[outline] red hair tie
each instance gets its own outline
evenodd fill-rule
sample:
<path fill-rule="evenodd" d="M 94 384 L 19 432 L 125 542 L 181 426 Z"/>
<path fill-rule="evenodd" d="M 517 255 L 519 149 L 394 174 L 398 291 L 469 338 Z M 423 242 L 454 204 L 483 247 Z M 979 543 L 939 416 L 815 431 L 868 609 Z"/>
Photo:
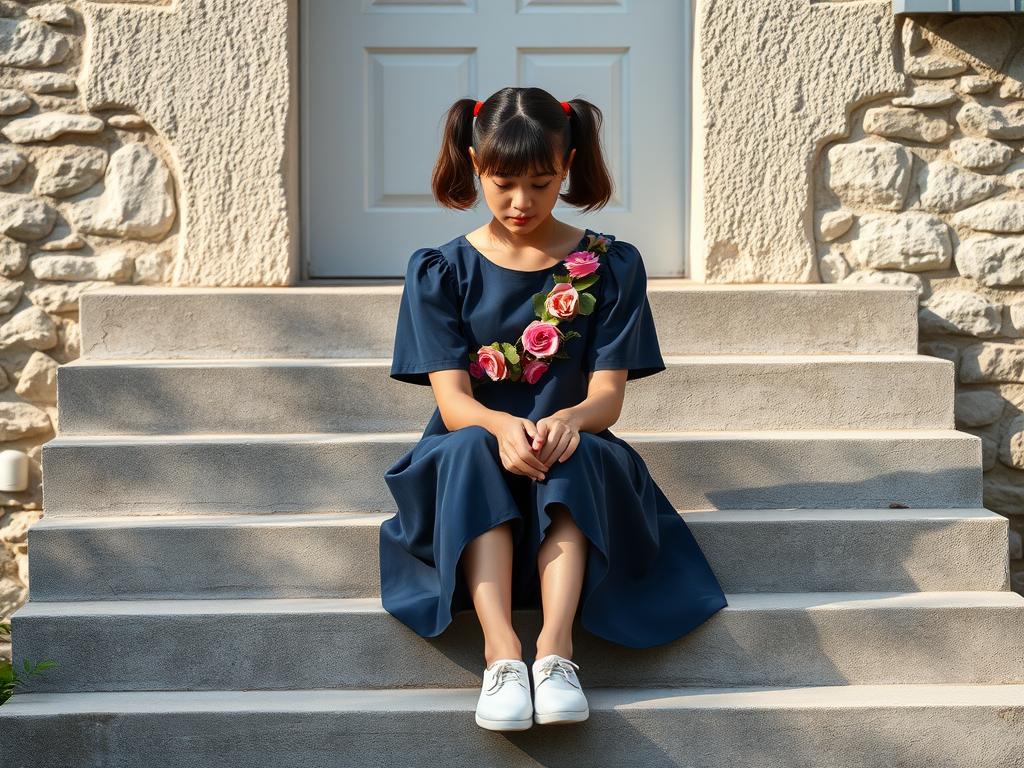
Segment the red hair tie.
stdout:
<path fill-rule="evenodd" d="M 571 115 L 571 107 L 568 101 L 562 101 L 560 103 L 566 115 Z M 477 100 L 474 106 L 473 111 L 473 115 L 475 118 L 478 114 L 483 104 L 483 101 Z"/>

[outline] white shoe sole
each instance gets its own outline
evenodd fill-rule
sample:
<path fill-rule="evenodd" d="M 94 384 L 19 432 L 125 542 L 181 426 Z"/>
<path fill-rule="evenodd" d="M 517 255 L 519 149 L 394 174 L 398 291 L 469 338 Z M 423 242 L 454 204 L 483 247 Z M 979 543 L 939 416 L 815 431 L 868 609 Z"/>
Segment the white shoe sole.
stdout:
<path fill-rule="evenodd" d="M 579 711 L 556 712 L 546 713 L 535 713 L 533 720 L 538 724 L 556 724 L 582 722 L 588 719 L 589 715 L 589 707 L 587 710 Z"/>
<path fill-rule="evenodd" d="M 533 717 L 522 720 L 491 720 L 483 718 L 478 714 L 474 717 L 477 725 L 485 729 L 496 731 L 520 731 L 529 729 L 533 724 Z"/>

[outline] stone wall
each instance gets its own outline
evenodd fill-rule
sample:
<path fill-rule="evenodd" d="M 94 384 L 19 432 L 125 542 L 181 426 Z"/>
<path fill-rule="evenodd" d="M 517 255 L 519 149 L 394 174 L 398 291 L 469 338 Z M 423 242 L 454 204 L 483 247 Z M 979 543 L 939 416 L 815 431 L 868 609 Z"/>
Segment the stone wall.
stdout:
<path fill-rule="evenodd" d="M 901 70 L 912 79 L 912 88 L 905 95 L 875 99 L 857 106 L 851 114 L 849 135 L 824 147 L 816 164 L 814 230 L 820 279 L 826 282 L 884 283 L 913 286 L 919 294 L 920 352 L 952 360 L 957 367 L 956 428 L 982 437 L 986 507 L 1009 517 L 1011 530 L 1011 576 L 1014 590 L 1024 592 L 1024 558 L 1021 542 L 1024 531 L 1024 18 L 1015 15 L 935 16 L 896 17 L 902 52 Z"/>
<path fill-rule="evenodd" d="M 27 453 L 30 468 L 28 489 L 16 492 L 0 491 L 0 617 L 8 616 L 27 596 L 26 528 L 41 516 L 40 446 L 54 436 L 56 427 L 55 386 L 56 367 L 79 355 L 78 296 L 92 288 L 123 283 L 171 283 L 179 241 L 178 191 L 173 156 L 166 141 L 140 116 L 127 109 L 86 110 L 79 89 L 88 34 L 76 4 L 0 0 L 0 442 L 0 450 L 11 449 Z"/>

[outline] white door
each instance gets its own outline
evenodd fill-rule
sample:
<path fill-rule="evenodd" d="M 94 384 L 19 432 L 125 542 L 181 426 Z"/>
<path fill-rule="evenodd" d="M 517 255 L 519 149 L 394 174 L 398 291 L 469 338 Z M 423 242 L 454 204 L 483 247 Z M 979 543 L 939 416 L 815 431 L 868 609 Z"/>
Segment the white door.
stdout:
<path fill-rule="evenodd" d="M 302 248 L 307 277 L 402 277 L 409 254 L 418 247 L 438 245 L 491 219 L 482 196 L 472 211 L 458 212 L 441 208 L 430 194 L 430 176 L 439 147 L 443 114 L 457 98 L 484 98 L 506 85 L 543 87 L 560 100 L 582 97 L 598 105 L 605 114 L 602 140 L 615 191 L 606 208 L 584 215 L 559 202 L 553 215 L 571 224 L 609 233 L 635 244 L 643 254 L 650 277 L 688 275 L 686 260 L 689 167 L 690 163 L 691 1 L 679 0 L 301 0 Z"/>

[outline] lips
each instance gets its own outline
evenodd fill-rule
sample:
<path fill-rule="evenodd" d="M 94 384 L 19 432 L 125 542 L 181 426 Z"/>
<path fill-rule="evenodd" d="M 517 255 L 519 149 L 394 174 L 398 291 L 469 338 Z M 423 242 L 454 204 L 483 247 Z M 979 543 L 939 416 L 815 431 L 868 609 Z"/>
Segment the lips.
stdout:
<path fill-rule="evenodd" d="M 517 223 L 524 223 L 533 217 L 509 217 L 509 218 Z"/>

